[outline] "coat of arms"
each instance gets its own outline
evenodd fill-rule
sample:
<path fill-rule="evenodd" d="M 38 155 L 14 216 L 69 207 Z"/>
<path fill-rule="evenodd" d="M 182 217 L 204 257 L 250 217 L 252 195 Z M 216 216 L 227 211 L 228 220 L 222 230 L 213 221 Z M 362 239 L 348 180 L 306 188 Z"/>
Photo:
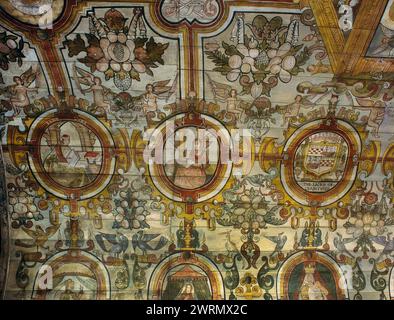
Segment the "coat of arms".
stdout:
<path fill-rule="evenodd" d="M 330 172 L 334 171 L 337 166 L 338 159 L 340 156 L 341 145 L 336 143 L 331 143 L 322 141 L 320 142 L 313 142 L 307 145 L 304 161 L 304 168 L 309 172 L 319 177 Z"/>
<path fill-rule="evenodd" d="M 348 147 L 345 140 L 338 134 L 330 132 L 319 132 L 308 137 L 304 142 L 299 150 L 301 151 L 298 156 L 301 161 L 304 172 L 308 174 L 310 180 L 313 176 L 313 180 L 317 179 L 322 182 L 334 179 L 335 180 L 339 179 L 338 173 L 343 171 L 346 164 L 348 153 Z"/>

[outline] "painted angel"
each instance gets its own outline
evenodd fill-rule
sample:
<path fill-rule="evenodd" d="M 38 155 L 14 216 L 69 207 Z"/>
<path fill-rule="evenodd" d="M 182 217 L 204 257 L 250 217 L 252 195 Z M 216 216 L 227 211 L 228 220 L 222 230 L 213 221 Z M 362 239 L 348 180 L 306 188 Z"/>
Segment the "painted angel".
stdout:
<path fill-rule="evenodd" d="M 241 118 L 243 113 L 247 107 L 247 103 L 245 101 L 238 97 L 238 93 L 236 89 L 232 88 L 230 85 L 224 84 L 214 81 L 207 75 L 211 89 L 214 95 L 215 103 L 221 102 L 226 104 L 226 113 L 234 114 L 240 118 Z"/>
<path fill-rule="evenodd" d="M 96 113 L 103 114 L 109 112 L 111 106 L 110 102 L 111 98 L 114 94 L 111 90 L 106 87 L 102 85 L 102 82 L 100 78 L 95 76 L 91 73 L 78 67 L 74 66 L 74 78 L 76 82 L 78 87 L 82 94 L 91 93 L 93 94 L 93 100 L 96 109 Z M 88 87 L 87 89 L 83 89 L 81 85 Z"/>
<path fill-rule="evenodd" d="M 287 105 L 281 106 L 276 106 L 282 109 L 284 109 L 284 116 L 282 126 L 286 128 L 288 125 L 291 119 L 296 119 L 298 116 L 301 108 L 303 107 L 307 108 L 315 106 L 315 103 L 311 102 L 308 98 L 309 97 L 304 97 L 298 94 L 295 98 L 293 103 Z"/>
<path fill-rule="evenodd" d="M 37 93 L 39 88 L 29 88 L 35 82 L 38 72 L 34 71 L 31 66 L 29 69 L 19 76 L 14 76 L 13 78 L 14 84 L 6 87 L 6 88 L 1 90 L 0 94 L 7 93 L 10 95 L 10 102 L 13 109 L 13 116 L 19 115 L 24 108 L 30 105 L 29 92 L 33 92 Z"/>
<path fill-rule="evenodd" d="M 385 103 L 382 101 L 375 101 L 367 99 L 356 98 L 357 101 L 359 105 L 354 108 L 359 109 L 369 109 L 370 111 L 367 122 L 367 125 L 372 128 L 371 133 L 373 137 L 378 138 L 379 138 L 379 132 L 380 126 L 382 123 L 384 119 L 385 111 Z"/>
<path fill-rule="evenodd" d="M 143 109 L 145 115 L 149 112 L 156 112 L 158 109 L 158 99 L 164 99 L 167 101 L 174 92 L 175 94 L 177 83 L 177 76 L 176 78 L 171 86 L 167 85 L 170 83 L 170 79 L 147 84 L 145 89 L 145 93 L 140 96 L 140 99 Z"/>

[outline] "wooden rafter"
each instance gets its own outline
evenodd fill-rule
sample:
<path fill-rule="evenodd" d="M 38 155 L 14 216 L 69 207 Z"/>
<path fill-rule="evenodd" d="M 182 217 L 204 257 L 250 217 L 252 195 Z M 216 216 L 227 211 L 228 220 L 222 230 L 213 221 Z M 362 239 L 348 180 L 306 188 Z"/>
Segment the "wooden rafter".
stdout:
<path fill-rule="evenodd" d="M 316 18 L 316 21 L 328 52 L 334 74 L 349 74 L 353 75 L 368 72 L 394 72 L 394 59 L 368 58 L 366 56 L 368 48 L 373 38 L 387 4 L 388 0 L 374 0 L 362 1 L 352 29 L 347 39 L 339 27 L 339 19 L 336 8 L 331 0 L 309 0 L 309 4 Z"/>

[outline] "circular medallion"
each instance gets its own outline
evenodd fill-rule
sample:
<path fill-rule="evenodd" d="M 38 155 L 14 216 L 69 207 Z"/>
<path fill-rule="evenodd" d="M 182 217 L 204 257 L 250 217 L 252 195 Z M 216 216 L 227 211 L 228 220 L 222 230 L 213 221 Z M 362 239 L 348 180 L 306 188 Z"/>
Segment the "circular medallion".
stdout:
<path fill-rule="evenodd" d="M 73 110 L 73 112 L 63 113 L 55 112 L 58 110 L 51 110 L 38 117 L 32 124 L 28 137 L 28 144 L 34 146 L 29 154 L 29 163 L 36 178 L 47 191 L 63 199 L 84 199 L 89 198 L 101 192 L 111 179 L 115 166 L 115 159 L 110 153 L 114 146 L 113 140 L 110 134 L 103 124 L 86 113 L 79 110 Z"/>
<path fill-rule="evenodd" d="M 296 130 L 287 142 L 284 149 L 282 165 L 281 166 L 281 180 L 289 195 L 295 200 L 303 205 L 322 206 L 331 204 L 343 197 L 352 186 L 357 173 L 358 158 L 361 152 L 361 140 L 356 130 L 344 121 L 339 120 L 331 121 L 328 125 L 322 120 L 318 120 L 310 123 Z"/>
<path fill-rule="evenodd" d="M 196 113 L 181 113 L 167 120 L 157 127 L 151 136 L 148 149 L 151 156 L 154 151 L 154 158 L 148 159 L 150 175 L 157 189 L 168 198 L 176 201 L 189 202 L 200 202 L 205 201 L 219 193 L 229 179 L 232 168 L 232 163 L 226 156 L 231 148 L 231 137 L 227 129 L 217 120 L 207 115 Z"/>

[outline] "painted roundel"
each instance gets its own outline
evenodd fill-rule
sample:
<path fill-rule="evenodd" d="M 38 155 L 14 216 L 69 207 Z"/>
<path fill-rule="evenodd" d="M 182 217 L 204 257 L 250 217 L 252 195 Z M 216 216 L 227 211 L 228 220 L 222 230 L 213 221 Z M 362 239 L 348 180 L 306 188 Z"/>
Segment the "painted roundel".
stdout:
<path fill-rule="evenodd" d="M 323 120 L 318 120 L 310 123 L 296 130 L 287 142 L 284 149 L 283 160 L 281 167 L 281 178 L 282 182 L 287 188 L 289 195 L 295 200 L 304 205 L 321 206 L 328 205 L 342 198 L 351 187 L 355 178 L 357 173 L 358 159 L 361 152 L 361 141 L 357 131 L 344 121 L 338 120 L 333 120 L 328 123 Z"/>
<path fill-rule="evenodd" d="M 227 129 L 218 120 L 203 114 L 191 112 L 179 114 L 167 120 L 157 127 L 150 138 L 148 149 L 150 153 L 154 151 L 154 159 L 148 160 L 150 173 L 153 182 L 159 191 L 163 193 L 166 197 L 175 201 L 190 202 L 201 202 L 211 198 L 220 192 L 230 177 L 232 167 L 232 163 L 224 158 L 231 148 L 231 137 Z"/>
<path fill-rule="evenodd" d="M 79 110 L 73 110 L 73 112 L 63 113 L 52 110 L 43 114 L 34 121 L 29 132 L 28 143 L 33 146 L 32 150 L 29 154 L 29 163 L 36 178 L 45 189 L 60 198 L 83 199 L 89 198 L 102 191 L 111 179 L 115 166 L 115 158 L 110 154 L 113 149 L 114 145 L 111 135 L 101 122 L 86 113 Z"/>
<path fill-rule="evenodd" d="M 201 151 L 203 151 L 197 138 L 194 145 L 193 144 L 195 160 L 187 162 L 187 159 L 183 165 L 181 161 L 177 161 L 175 154 L 174 153 L 175 158 L 173 162 L 169 161 L 165 161 L 164 170 L 167 178 L 177 187 L 190 190 L 202 187 L 211 181 L 217 168 L 219 157 L 219 147 L 218 142 L 214 134 L 213 134 L 208 131 L 205 132 L 206 137 L 210 142 L 209 149 L 206 150 L 210 157 L 209 163 L 198 165 L 198 157 L 202 156 Z M 177 139 L 181 137 L 186 137 L 190 134 L 191 136 L 198 137 L 200 128 L 193 126 L 187 126 L 175 130 L 174 133 L 170 135 L 163 145 L 165 150 L 169 144 L 174 144 L 174 149 L 180 146 L 175 141 Z M 178 162 L 179 165 L 174 162 Z"/>

